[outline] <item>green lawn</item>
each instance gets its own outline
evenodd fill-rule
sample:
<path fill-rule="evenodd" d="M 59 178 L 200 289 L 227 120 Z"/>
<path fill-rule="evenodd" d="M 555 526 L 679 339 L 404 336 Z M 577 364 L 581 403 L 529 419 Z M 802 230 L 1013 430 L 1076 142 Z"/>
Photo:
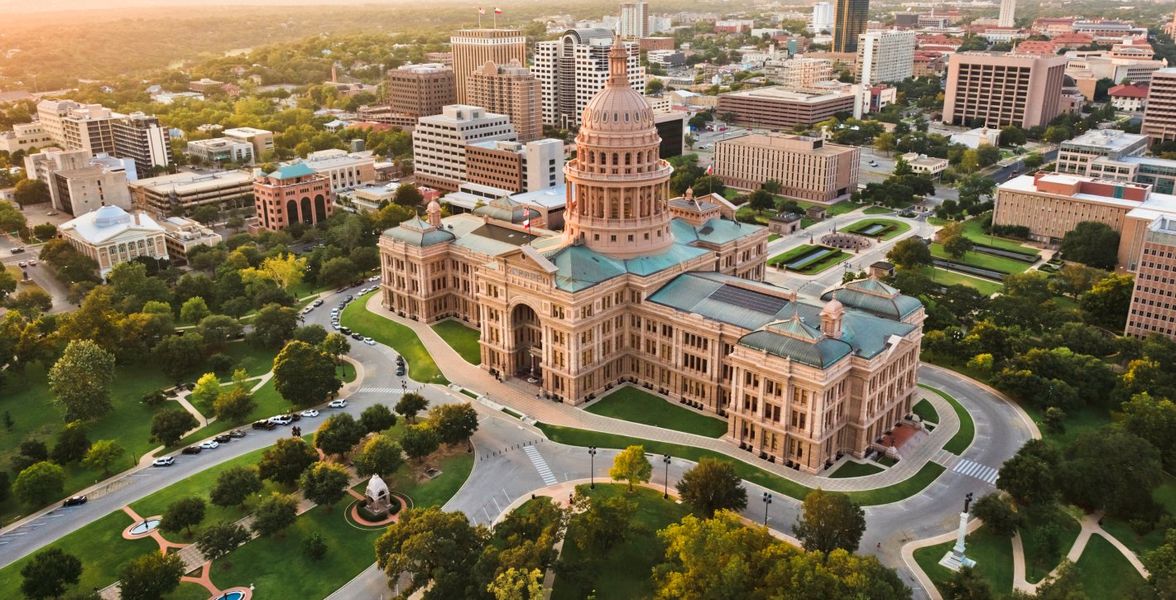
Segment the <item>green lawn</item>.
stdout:
<path fill-rule="evenodd" d="M 927 400 L 921 400 L 912 407 L 912 412 L 920 417 L 924 422 L 937 423 L 939 422 L 939 417 L 938 413 L 932 405 Z"/>
<path fill-rule="evenodd" d="M 1093 535 L 1089 541 L 1076 565 L 1079 579 L 1088 598 L 1119 598 L 1148 597 L 1143 592 L 1145 581 L 1122 554 L 1109 542 L 1099 535 Z"/>
<path fill-rule="evenodd" d="M 477 365 L 481 363 L 479 339 L 481 332 L 455 319 L 447 319 L 431 326 L 434 331 L 443 339 L 470 364 Z"/>
<path fill-rule="evenodd" d="M 1138 533 L 1125 521 L 1109 516 L 1103 519 L 1103 528 L 1138 555 L 1142 555 L 1162 545 L 1164 541 L 1165 528 L 1161 526 L 1142 534 Z M 1152 496 L 1164 509 L 1167 515 L 1176 516 L 1176 478 L 1170 475 L 1165 474 L 1162 483 L 1153 490 Z"/>
<path fill-rule="evenodd" d="M 881 225 L 885 227 L 892 227 L 878 239 L 885 240 L 889 240 L 910 230 L 910 225 L 904 222 L 892 219 L 875 218 L 858 220 L 842 230 L 851 233 L 859 233 L 863 230 L 873 225 Z"/>
<path fill-rule="evenodd" d="M 717 418 L 711 417 L 674 404 L 660 397 L 631 386 L 625 386 L 609 394 L 585 409 L 589 412 L 600 415 L 716 438 L 720 437 L 728 431 L 726 422 Z"/>
<path fill-rule="evenodd" d="M 991 235 L 985 232 L 982 227 L 979 218 L 974 218 L 964 221 L 963 234 L 974 242 L 983 244 L 997 248 L 1020 253 L 1032 256 L 1038 255 L 1039 251 L 1037 249 L 1024 245 L 1020 242 L 1007 238 Z"/>
<path fill-rule="evenodd" d="M 871 206 L 864 209 L 864 214 L 870 215 L 887 214 L 895 213 L 895 209 L 879 206 Z"/>
<path fill-rule="evenodd" d="M 975 289 L 985 296 L 989 296 L 1000 291 L 1004 287 L 1001 283 L 935 267 L 926 267 L 923 273 L 934 282 L 943 285 L 964 285 Z"/>
<path fill-rule="evenodd" d="M 255 421 L 285 413 L 291 411 L 292 405 L 277 392 L 274 381 L 272 378 L 253 394 L 254 408 L 245 419 L 238 423 L 220 420 L 194 432 L 181 440 L 177 447 L 186 445 L 205 438 L 237 427 L 246 426 Z M 193 403 L 196 408 L 207 417 L 211 418 L 213 414 L 212 407 L 206 403 Z M 354 377 L 354 371 L 352 366 L 352 377 Z"/>
<path fill-rule="evenodd" d="M 1012 592 L 1013 568 L 1011 539 L 988 532 L 986 528 L 982 527 L 966 537 L 966 555 L 978 562 L 974 569 L 984 580 L 988 582 L 997 598 L 1003 597 Z M 915 550 L 914 555 L 917 563 L 942 592 L 944 584 L 953 573 L 937 563 L 954 545 L 954 541 Z"/>
<path fill-rule="evenodd" d="M 975 424 L 971 415 L 954 397 L 938 389 L 922 384 L 918 384 L 923 388 L 938 395 L 951 405 L 960 421 L 960 427 L 958 432 L 945 444 L 944 449 L 955 454 L 959 455 L 970 446 L 975 435 Z"/>
<path fill-rule="evenodd" d="M 230 343 L 224 353 L 234 359 L 234 368 L 221 379 L 227 381 L 232 372 L 237 369 L 245 369 L 250 377 L 260 376 L 272 370 L 274 357 L 278 354 L 276 349 L 260 348 L 252 344 L 243 341 Z"/>
<path fill-rule="evenodd" d="M 448 380 L 443 375 L 417 335 L 410 328 L 367 311 L 365 305 L 370 293 L 357 298 L 342 311 L 341 323 L 355 331 L 371 337 L 377 341 L 393 348 L 404 357 L 408 364 L 410 378 L 419 382 L 448 384 Z"/>
<path fill-rule="evenodd" d="M 974 250 L 968 252 L 958 259 L 951 257 L 939 242 L 933 242 L 930 247 L 932 254 L 935 258 L 952 261 L 971 266 L 1008 273 L 1020 273 L 1028 270 L 1031 264 L 1013 259 L 987 254 Z"/>
<path fill-rule="evenodd" d="M 852 478 L 866 476 L 884 471 L 883 467 L 868 463 L 859 463 L 851 461 L 847 461 L 830 473 L 825 476 L 832 478 Z"/>
<path fill-rule="evenodd" d="M 860 207 L 860 205 L 848 200 L 843 200 L 827 207 L 827 214 L 830 216 L 836 216 L 848 213 Z"/>
<path fill-rule="evenodd" d="M 595 597 L 623 599 L 653 597 L 652 568 L 664 558 L 664 544 L 658 539 L 656 532 L 678 521 L 690 511 L 685 506 L 662 498 L 661 494 L 647 488 L 637 488 L 629 495 L 624 485 L 601 484 L 592 489 L 585 485 L 577 486 L 577 494 L 585 494 L 593 498 L 623 496 L 636 502 L 637 507 L 629 537 L 603 555 L 588 576 L 589 580 L 583 588 L 567 577 L 556 576 L 551 597 L 556 600 L 585 598 L 594 590 Z M 582 535 L 578 517 L 572 517 L 559 562 L 571 565 L 582 563 L 587 557 L 589 551 L 582 547 Z"/>
<path fill-rule="evenodd" d="M 802 499 L 812 490 L 808 487 L 717 452 L 683 445 L 640 439 L 631 437 L 540 423 L 536 424 L 550 440 L 565 444 L 577 446 L 593 446 L 622 449 L 632 445 L 643 445 L 646 452 L 657 454 L 667 454 L 697 462 L 705 456 L 732 463 L 736 472 L 741 478 L 793 498 Z M 926 487 L 945 470 L 942 466 L 929 462 L 918 473 L 904 481 L 888 487 L 847 494 L 861 505 L 870 505 L 890 503 L 912 496 Z"/>
<path fill-rule="evenodd" d="M 1067 554 L 1081 530 L 1081 524 L 1059 506 L 1051 510 L 1047 509 L 1036 511 L 1021 529 L 1022 539 L 1026 560 L 1026 580 L 1031 583 L 1039 582 L 1052 571 Z M 1050 537 L 1056 535 L 1052 541 Z"/>
<path fill-rule="evenodd" d="M 805 274 L 817 274 L 847 259 L 849 255 L 841 250 L 836 251 L 817 261 L 794 271 Z M 782 267 L 792 261 L 821 247 L 820 245 L 803 244 L 770 258 L 766 263 L 770 266 L 777 266 Z"/>
<path fill-rule="evenodd" d="M 779 234 L 773 233 L 769 235 L 768 242 L 771 242 L 781 238 L 782 236 Z"/>

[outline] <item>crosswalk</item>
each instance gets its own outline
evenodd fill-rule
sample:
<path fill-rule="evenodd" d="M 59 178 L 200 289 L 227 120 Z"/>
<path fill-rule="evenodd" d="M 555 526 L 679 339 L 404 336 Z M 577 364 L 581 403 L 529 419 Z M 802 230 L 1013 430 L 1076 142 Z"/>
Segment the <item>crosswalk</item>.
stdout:
<path fill-rule="evenodd" d="M 524 453 L 527 455 L 539 474 L 545 485 L 552 485 L 558 483 L 557 479 L 547 464 L 545 460 L 534 446 L 527 445 L 523 449 Z"/>
<path fill-rule="evenodd" d="M 403 389 L 399 387 L 363 387 L 358 390 L 359 393 L 389 394 L 396 394 L 403 393 Z"/>
<path fill-rule="evenodd" d="M 954 466 L 952 470 L 961 474 L 975 478 L 993 485 L 996 483 L 998 476 L 998 470 L 992 467 L 987 466 L 968 459 L 960 459 Z"/>

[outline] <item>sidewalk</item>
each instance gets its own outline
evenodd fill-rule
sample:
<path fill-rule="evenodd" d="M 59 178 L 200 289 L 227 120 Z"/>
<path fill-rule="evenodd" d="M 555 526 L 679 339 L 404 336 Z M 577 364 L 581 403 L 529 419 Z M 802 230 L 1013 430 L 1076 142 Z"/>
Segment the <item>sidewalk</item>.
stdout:
<path fill-rule="evenodd" d="M 536 398 L 496 379 L 478 366 L 469 364 L 426 324 L 399 317 L 380 304 L 379 295 L 373 295 L 366 301 L 367 310 L 412 329 L 450 382 L 484 394 L 493 401 L 521 412 L 542 423 L 696 447 L 713 451 L 744 462 L 808 487 L 840 492 L 861 491 L 885 487 L 904 481 L 918 472 L 958 430 L 959 423 L 953 409 L 935 394 L 920 391 L 936 408 L 943 421 L 918 448 L 910 450 L 898 464 L 880 473 L 861 477 L 836 479 L 799 472 L 777 463 L 768 463 L 726 441 L 598 415 L 565 404 Z"/>

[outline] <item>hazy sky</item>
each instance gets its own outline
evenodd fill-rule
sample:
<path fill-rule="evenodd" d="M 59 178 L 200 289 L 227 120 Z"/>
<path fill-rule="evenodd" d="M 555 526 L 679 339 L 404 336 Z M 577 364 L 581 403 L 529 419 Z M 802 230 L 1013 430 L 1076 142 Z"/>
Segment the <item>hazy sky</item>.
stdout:
<path fill-rule="evenodd" d="M 151 8 L 173 6 L 241 5 L 334 5 L 343 4 L 390 5 L 413 2 L 414 0 L 202 0 L 0 0 L 0 13 L 5 11 L 16 12 L 43 12 L 69 10 L 90 10 L 116 7 L 123 8 Z"/>

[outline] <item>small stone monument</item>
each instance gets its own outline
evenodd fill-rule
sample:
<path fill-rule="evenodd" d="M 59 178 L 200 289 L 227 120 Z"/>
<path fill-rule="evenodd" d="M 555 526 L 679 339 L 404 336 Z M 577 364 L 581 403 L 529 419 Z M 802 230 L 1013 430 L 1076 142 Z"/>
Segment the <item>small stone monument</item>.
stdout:
<path fill-rule="evenodd" d="M 365 493 L 365 501 L 364 508 L 372 515 L 378 518 L 382 518 L 387 515 L 391 504 L 391 498 L 388 487 L 384 481 L 377 475 L 373 475 L 366 486 Z"/>
<path fill-rule="evenodd" d="M 973 498 L 973 493 L 968 493 L 965 498 L 964 510 L 960 514 L 959 528 L 957 534 L 957 541 L 953 548 L 947 552 L 943 558 L 939 561 L 940 565 L 953 571 L 959 571 L 961 567 L 973 567 L 977 562 L 969 558 L 965 554 L 965 540 L 970 504 Z"/>

